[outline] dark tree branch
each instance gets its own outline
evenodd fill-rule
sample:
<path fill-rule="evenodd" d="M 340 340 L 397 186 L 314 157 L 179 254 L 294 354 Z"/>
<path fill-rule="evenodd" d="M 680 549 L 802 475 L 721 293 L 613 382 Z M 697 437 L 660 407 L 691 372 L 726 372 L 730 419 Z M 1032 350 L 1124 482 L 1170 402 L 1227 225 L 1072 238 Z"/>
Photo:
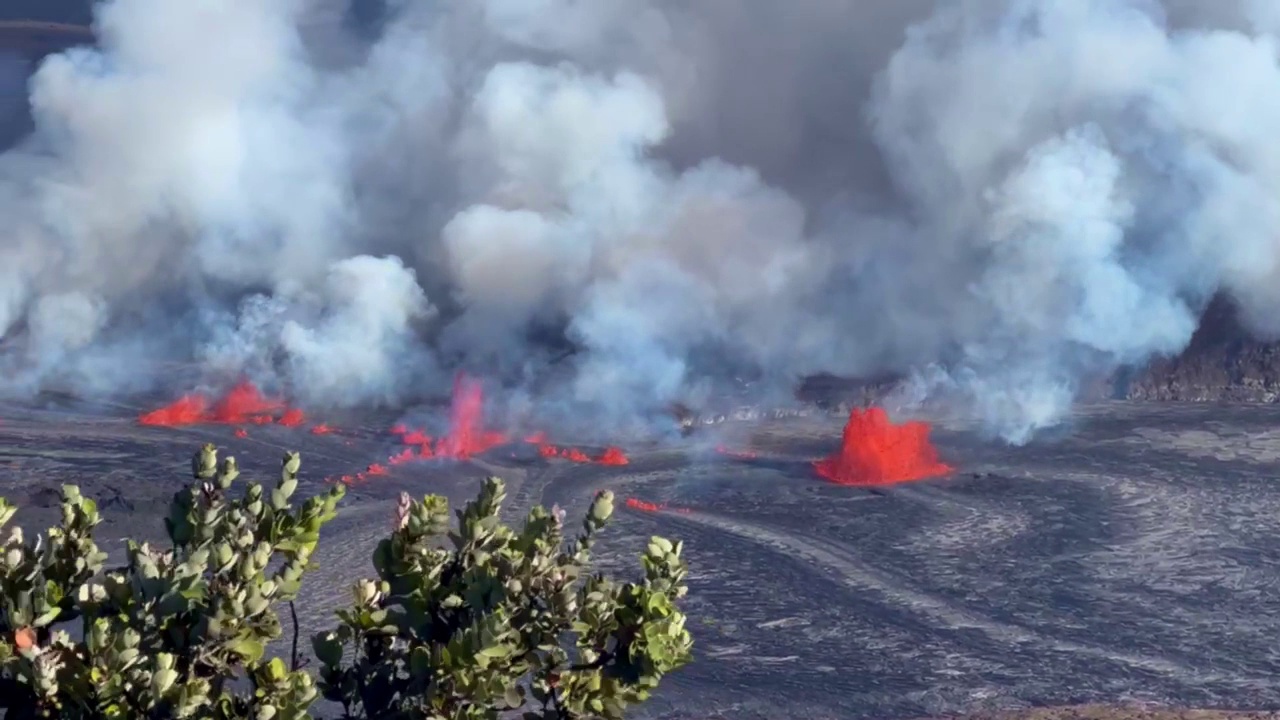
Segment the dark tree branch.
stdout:
<path fill-rule="evenodd" d="M 293 634 L 291 654 L 291 671 L 297 671 L 299 668 L 299 654 L 298 649 L 299 629 L 299 625 L 294 601 L 290 600 L 288 604 L 292 621 L 293 629 Z"/>

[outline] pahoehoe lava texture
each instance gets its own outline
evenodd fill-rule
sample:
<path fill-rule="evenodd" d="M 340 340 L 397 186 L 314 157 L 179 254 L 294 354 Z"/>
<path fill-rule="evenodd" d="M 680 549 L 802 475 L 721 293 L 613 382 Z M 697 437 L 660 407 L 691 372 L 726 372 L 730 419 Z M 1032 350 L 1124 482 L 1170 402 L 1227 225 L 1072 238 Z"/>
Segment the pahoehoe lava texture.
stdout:
<path fill-rule="evenodd" d="M 986 443 L 963 424 L 943 424 L 934 433 L 945 460 L 961 468 L 953 477 L 872 490 L 827 486 L 811 476 L 808 461 L 832 448 L 840 427 L 835 416 L 759 421 L 741 429 L 759 456 L 751 460 L 728 458 L 690 446 L 630 450 L 632 464 L 617 469 L 515 459 L 501 448 L 474 462 L 407 465 L 354 490 L 322 542 L 318 569 L 306 584 L 300 606 L 305 634 L 329 622 L 327 612 L 347 599 L 346 584 L 366 572 L 374 539 L 386 532 L 395 494 L 441 492 L 460 502 L 487 472 L 507 477 L 513 514 L 535 503 L 559 503 L 575 516 L 601 487 L 665 507 L 657 512 L 621 508 L 598 556 L 605 569 L 631 574 L 644 538 L 656 533 L 685 539 L 692 570 L 689 606 L 697 642 L 697 661 L 677 674 L 637 717 L 828 718 L 899 718 L 1014 706 L 1119 700 L 1243 708 L 1275 707 L 1280 607 L 1273 602 L 1280 551 L 1280 499 L 1271 474 L 1280 455 L 1280 408 L 1112 404 L 1082 407 L 1069 434 L 1016 449 Z M 0 408 L 0 493 L 23 504 L 18 521 L 33 530 L 54 520 L 58 484 L 74 481 L 105 503 L 104 546 L 116 553 L 124 532 L 158 538 L 167 497 L 183 482 L 188 454 L 201 440 L 214 439 L 239 457 L 247 475 L 270 482 L 283 447 L 304 451 L 304 492 L 320 491 L 323 476 L 362 467 L 394 446 L 385 417 L 334 418 L 341 433 L 326 437 L 278 427 L 253 428 L 246 440 L 221 427 L 174 430 L 136 427 L 130 409 L 65 406 Z"/>

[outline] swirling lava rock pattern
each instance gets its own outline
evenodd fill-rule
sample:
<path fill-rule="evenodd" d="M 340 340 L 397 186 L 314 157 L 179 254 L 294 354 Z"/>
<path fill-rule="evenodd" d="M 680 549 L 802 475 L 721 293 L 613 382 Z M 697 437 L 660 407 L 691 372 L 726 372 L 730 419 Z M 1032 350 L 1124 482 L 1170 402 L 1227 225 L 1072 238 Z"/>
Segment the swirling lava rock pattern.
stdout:
<path fill-rule="evenodd" d="M 476 478 L 492 472 L 507 478 L 513 518 L 535 503 L 560 504 L 574 516 L 604 487 L 648 503 L 641 508 L 621 507 L 597 557 L 610 572 L 634 574 L 643 540 L 653 533 L 684 539 L 692 571 L 688 603 L 697 645 L 695 663 L 675 675 L 636 718 L 902 718 L 1044 704 L 1130 701 L 1251 709 L 1280 704 L 1276 637 L 1280 635 L 1276 569 L 1280 565 L 1279 410 L 1267 407 L 1113 404 L 1083 408 L 1069 428 L 1023 448 L 992 445 L 962 423 L 943 423 L 934 433 L 944 461 L 959 469 L 950 477 L 869 490 L 831 486 L 815 478 L 809 461 L 830 451 L 840 434 L 840 417 L 820 415 L 753 419 L 734 429 L 754 457 L 710 453 L 695 433 L 686 447 L 628 448 L 631 464 L 611 468 L 515 457 L 498 449 L 470 462 L 406 465 L 355 489 L 321 547 L 320 568 L 302 600 L 304 633 L 328 623 L 328 610 L 346 600 L 346 583 L 369 572 L 368 557 L 399 491 L 440 492 L 460 501 L 474 491 Z M 134 530 L 129 513 L 158 526 L 154 506 L 173 491 L 193 445 L 211 435 L 240 455 L 247 472 L 264 468 L 269 479 L 281 447 L 299 447 L 310 466 L 367 463 L 386 448 L 386 418 L 346 418 L 346 433 L 322 437 L 271 427 L 235 439 L 226 428 L 142 429 L 105 413 L 9 408 L 0 417 L 0 493 L 38 508 L 21 520 L 36 523 L 58 483 L 89 475 L 85 490 L 120 499 L 105 510 Z"/>

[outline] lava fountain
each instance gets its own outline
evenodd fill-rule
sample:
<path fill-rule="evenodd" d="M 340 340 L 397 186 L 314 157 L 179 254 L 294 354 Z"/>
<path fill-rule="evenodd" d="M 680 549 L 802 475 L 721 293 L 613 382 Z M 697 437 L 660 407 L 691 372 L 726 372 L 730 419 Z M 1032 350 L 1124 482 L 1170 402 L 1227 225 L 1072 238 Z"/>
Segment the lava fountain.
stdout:
<path fill-rule="evenodd" d="M 838 485 L 882 485 L 923 479 L 948 474 L 954 469 L 941 462 L 929 438 L 931 428 L 926 422 L 915 421 L 894 425 L 883 408 L 873 407 L 865 410 L 853 409 L 843 431 L 841 447 L 829 457 L 814 463 L 815 469 L 820 476 Z"/>
<path fill-rule="evenodd" d="M 233 425 L 252 424 L 263 425 L 277 422 L 288 427 L 295 427 L 305 422 L 305 417 L 301 410 L 287 407 L 282 401 L 264 396 L 257 387 L 248 382 L 241 382 L 212 404 L 207 397 L 197 394 L 185 395 L 169 405 L 139 416 L 138 421 L 141 425 L 172 427 L 202 424 L 229 424 Z M 276 414 L 284 412 L 277 421 Z"/>

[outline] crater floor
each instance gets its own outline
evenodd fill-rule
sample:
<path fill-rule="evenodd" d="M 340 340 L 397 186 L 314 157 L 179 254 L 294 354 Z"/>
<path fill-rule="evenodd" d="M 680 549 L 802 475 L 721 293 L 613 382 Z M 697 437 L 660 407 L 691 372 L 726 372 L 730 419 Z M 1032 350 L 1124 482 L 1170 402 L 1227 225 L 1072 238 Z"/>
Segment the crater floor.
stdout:
<path fill-rule="evenodd" d="M 386 533 L 397 493 L 442 493 L 461 503 L 486 473 L 507 478 L 511 512 L 556 502 L 579 518 L 596 489 L 609 488 L 662 509 L 620 508 L 597 558 L 611 572 L 634 573 L 644 541 L 651 533 L 684 539 L 691 571 L 689 604 L 697 655 L 636 718 L 897 718 L 1091 702 L 1259 709 L 1280 706 L 1277 581 L 1280 545 L 1280 496 L 1273 475 L 1280 457 L 1280 407 L 1115 403 L 1082 407 L 1068 429 L 1026 447 L 1010 448 L 985 440 L 963 423 L 939 425 L 934 435 L 944 460 L 959 468 L 951 477 L 876 489 L 833 487 L 814 478 L 809 463 L 836 445 L 839 417 L 790 418 L 714 429 L 732 440 L 692 437 L 682 447 L 629 448 L 629 466 L 605 467 L 544 460 L 522 448 L 499 448 L 470 463 L 428 462 L 400 466 L 351 490 L 340 517 L 328 528 L 299 605 L 304 635 L 326 626 L 354 578 L 371 573 L 368 559 L 377 538 Z M 326 477 L 360 470 L 397 449 L 387 416 L 329 418 L 337 433 L 313 436 L 305 428 L 251 427 L 245 439 L 222 426 L 173 429 L 138 427 L 134 408 L 63 405 L 38 408 L 0 405 L 0 494 L 22 505 L 16 521 L 33 531 L 55 520 L 58 485 L 74 481 L 100 502 L 108 521 L 101 534 L 107 550 L 118 552 L 124 533 L 159 539 L 169 497 L 186 479 L 190 453 L 209 439 L 237 456 L 246 476 L 272 481 L 284 447 L 303 451 L 305 491 L 320 492 Z M 717 442 L 756 453 L 754 458 L 728 456 L 712 449 Z"/>

